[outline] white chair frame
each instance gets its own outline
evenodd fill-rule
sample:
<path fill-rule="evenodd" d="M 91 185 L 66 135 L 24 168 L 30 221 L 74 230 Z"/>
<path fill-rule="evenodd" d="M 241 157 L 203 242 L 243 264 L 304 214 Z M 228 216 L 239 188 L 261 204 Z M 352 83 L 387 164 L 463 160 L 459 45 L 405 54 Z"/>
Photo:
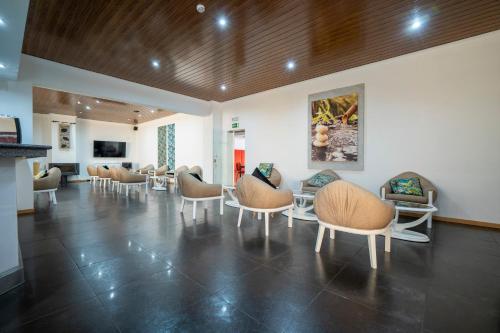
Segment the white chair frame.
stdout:
<path fill-rule="evenodd" d="M 285 206 L 277 208 L 266 209 L 260 208 L 253 208 L 244 206 L 240 204 L 239 206 L 240 210 L 239 209 L 238 224 L 238 229 L 241 225 L 242 217 L 244 210 L 250 211 L 258 214 L 260 220 L 261 213 L 264 213 L 265 219 L 265 236 L 268 237 L 269 235 L 269 213 L 282 212 L 288 210 L 288 227 L 292 229 L 293 223 L 293 218 L 292 213 L 294 205 L 292 204 Z"/>
<path fill-rule="evenodd" d="M 111 180 L 111 191 L 114 191 L 115 189 L 115 185 L 118 193 L 120 190 L 120 181 L 115 180 Z"/>
<path fill-rule="evenodd" d="M 48 193 L 49 197 L 49 202 L 52 202 L 54 205 L 57 204 L 56 194 L 55 193 L 57 190 L 57 188 L 53 188 L 55 189 L 40 190 L 32 191 L 35 193 Z"/>
<path fill-rule="evenodd" d="M 99 177 L 97 176 L 90 176 L 90 184 L 95 185 L 99 179 Z"/>
<path fill-rule="evenodd" d="M 100 183 L 99 185 L 104 188 L 107 186 L 105 185 L 111 184 L 112 179 L 110 178 L 99 178 L 97 179 L 101 182 Z"/>
<path fill-rule="evenodd" d="M 427 228 L 430 229 L 432 228 L 432 218 L 433 212 L 429 212 L 428 215 L 424 214 L 423 218 L 418 220 L 420 222 L 413 225 L 407 227 L 407 228 L 416 226 L 417 225 L 421 223 L 425 220 L 427 220 Z M 433 191 L 428 191 L 428 200 L 427 205 L 434 207 L 435 207 L 433 203 Z M 381 198 L 382 200 L 386 200 L 386 192 L 385 187 L 381 187 Z"/>
<path fill-rule="evenodd" d="M 220 196 L 211 197 L 197 198 L 193 198 L 182 196 L 181 197 L 181 207 L 180 211 L 183 212 L 186 200 L 187 201 L 191 201 L 193 204 L 193 215 L 192 219 L 195 220 L 196 218 L 197 202 L 205 202 L 205 204 L 204 209 L 208 209 L 208 201 L 215 200 L 220 200 L 219 214 L 223 216 L 223 212 L 224 196 L 222 195 Z"/>
<path fill-rule="evenodd" d="M 118 192 L 121 193 L 122 188 L 125 187 L 125 193 L 128 198 L 129 195 L 129 188 L 132 187 L 136 187 L 138 191 L 140 187 L 140 186 L 144 185 L 145 187 L 145 194 L 147 197 L 148 193 L 148 186 L 149 180 L 148 178 L 145 182 L 133 183 L 128 183 L 120 182 L 118 185 Z"/>
<path fill-rule="evenodd" d="M 368 236 L 368 243 L 370 262 L 371 268 L 375 269 L 377 268 L 376 245 L 376 235 L 385 235 L 385 252 L 391 252 L 391 229 L 394 219 L 383 229 L 370 230 L 362 229 L 357 229 L 334 225 L 318 220 L 319 224 L 319 228 L 317 238 L 315 249 L 315 252 L 320 252 L 321 247 L 324 234 L 326 228 L 330 229 L 330 238 L 335 240 L 335 231 L 339 231 Z"/>

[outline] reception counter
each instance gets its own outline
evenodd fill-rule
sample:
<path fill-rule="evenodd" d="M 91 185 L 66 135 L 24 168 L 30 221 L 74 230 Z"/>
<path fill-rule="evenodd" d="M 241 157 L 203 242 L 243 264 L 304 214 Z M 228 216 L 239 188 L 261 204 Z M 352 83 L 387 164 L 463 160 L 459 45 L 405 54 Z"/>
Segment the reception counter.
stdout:
<path fill-rule="evenodd" d="M 9 290 L 24 282 L 24 278 L 21 254 L 19 248 L 17 216 L 16 183 L 16 159 L 43 157 L 47 156 L 47 150 L 51 149 L 51 146 L 41 145 L 19 144 L 0 143 L 0 294 Z"/>

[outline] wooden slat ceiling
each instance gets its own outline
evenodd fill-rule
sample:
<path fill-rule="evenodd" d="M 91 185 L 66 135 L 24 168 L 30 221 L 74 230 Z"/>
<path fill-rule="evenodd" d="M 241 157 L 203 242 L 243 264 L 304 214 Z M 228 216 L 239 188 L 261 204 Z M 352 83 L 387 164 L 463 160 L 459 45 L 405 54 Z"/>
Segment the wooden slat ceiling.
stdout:
<path fill-rule="evenodd" d="M 129 104 L 121 102 L 69 93 L 43 88 L 33 87 L 33 113 L 50 114 L 50 113 L 75 116 L 79 118 L 129 124 L 138 124 L 172 115 L 175 113 L 165 110 L 146 106 Z"/>
<path fill-rule="evenodd" d="M 431 47 L 500 29 L 500 0 L 445 0 L 439 1 L 371 0 L 225 0 L 168 1 L 164 0 L 31 0 L 23 49 L 24 53 L 100 73 L 206 100 L 224 101 Z M 409 31 L 412 19 L 417 16 L 423 18 L 424 23 L 418 31 Z M 228 18 L 228 26 L 222 30 L 217 24 L 217 19 L 223 15 Z M 290 73 L 284 66 L 289 59 L 296 60 L 297 68 Z M 206 11 L 201 15 L 195 10 L 198 2 L 205 4 Z M 156 69 L 151 66 L 151 59 L 159 59 L 161 67 Z M 227 86 L 226 92 L 219 89 L 223 83 Z"/>

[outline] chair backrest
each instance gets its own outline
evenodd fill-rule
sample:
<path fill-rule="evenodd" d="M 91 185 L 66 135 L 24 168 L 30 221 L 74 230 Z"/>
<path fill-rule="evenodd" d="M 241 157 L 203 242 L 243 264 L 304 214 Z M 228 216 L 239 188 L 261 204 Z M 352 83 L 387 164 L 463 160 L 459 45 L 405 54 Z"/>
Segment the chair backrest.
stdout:
<path fill-rule="evenodd" d="M 197 165 L 196 165 L 192 167 L 187 171 L 190 173 L 195 173 L 199 175 L 201 179 L 202 178 L 203 180 L 203 172 L 201 167 Z"/>
<path fill-rule="evenodd" d="M 87 167 L 87 172 L 89 176 L 97 176 L 97 168 L 95 166 L 89 165 Z"/>
<path fill-rule="evenodd" d="M 281 183 L 282 178 L 280 173 L 277 169 L 273 168 L 270 175 L 268 179 L 274 186 L 279 187 Z"/>
<path fill-rule="evenodd" d="M 363 230 L 368 230 L 383 229 L 393 220 L 395 212 L 394 206 L 391 202 L 383 201 L 372 193 L 358 186 L 346 181 L 339 180 L 326 185 L 317 192 L 314 199 L 314 209 L 320 221 L 334 225 Z"/>
<path fill-rule="evenodd" d="M 282 207 L 293 203 L 293 193 L 289 190 L 279 190 L 273 188 L 256 177 L 249 175 L 243 175 L 238 181 L 236 185 L 236 193 L 239 203 L 245 207 L 260 208 L 265 209 Z"/>
<path fill-rule="evenodd" d="M 110 171 L 110 175 L 112 180 L 115 181 L 119 181 L 120 179 L 119 173 L 119 169 L 117 167 L 113 167 L 108 171 Z"/>
<path fill-rule="evenodd" d="M 182 172 L 188 171 L 190 169 L 185 165 L 181 165 L 183 166 L 179 166 L 177 169 L 176 168 L 174 173 L 177 175 L 181 173 Z"/>
<path fill-rule="evenodd" d="M 107 169 L 102 166 L 98 166 L 97 169 L 97 174 L 99 177 L 100 178 L 109 178 L 111 177 L 109 169 Z"/>
<path fill-rule="evenodd" d="M 58 187 L 60 180 L 61 176 L 61 172 L 59 168 L 54 167 L 48 170 L 48 174 L 46 177 L 34 180 L 33 187 L 34 185 L 34 190 L 42 190 L 55 189 Z"/>

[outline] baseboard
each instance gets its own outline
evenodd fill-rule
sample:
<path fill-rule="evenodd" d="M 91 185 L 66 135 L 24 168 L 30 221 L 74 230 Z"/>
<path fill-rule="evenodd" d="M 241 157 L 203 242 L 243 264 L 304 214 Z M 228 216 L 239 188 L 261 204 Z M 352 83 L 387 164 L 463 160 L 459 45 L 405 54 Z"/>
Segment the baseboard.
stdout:
<path fill-rule="evenodd" d="M 35 213 L 35 209 L 33 208 L 29 209 L 27 209 L 17 210 L 17 214 L 18 216 L 23 215 L 30 215 Z"/>
<path fill-rule="evenodd" d="M 445 222 L 446 223 L 460 224 L 478 227 L 485 228 L 500 229 L 500 223 L 495 223 L 479 221 L 463 219 L 456 218 L 446 217 L 435 215 L 433 215 L 433 221 Z M 422 215 L 420 214 L 408 212 L 400 212 L 400 216 L 414 217 L 418 217 Z"/>

